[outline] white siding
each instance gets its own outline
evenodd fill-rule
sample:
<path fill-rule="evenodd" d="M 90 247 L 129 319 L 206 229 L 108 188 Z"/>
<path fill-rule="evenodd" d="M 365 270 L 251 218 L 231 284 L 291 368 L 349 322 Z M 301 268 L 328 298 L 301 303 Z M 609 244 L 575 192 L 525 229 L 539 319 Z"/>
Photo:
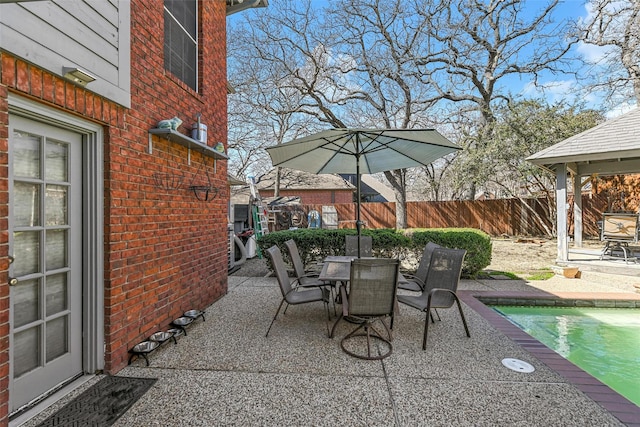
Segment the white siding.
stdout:
<path fill-rule="evenodd" d="M 126 0 L 119 1 L 91 0 L 55 0 L 0 4 L 0 48 L 57 75 L 62 75 L 62 67 L 78 67 L 97 77 L 96 81 L 89 83 L 85 88 L 127 107 L 130 107 L 130 3 Z"/>

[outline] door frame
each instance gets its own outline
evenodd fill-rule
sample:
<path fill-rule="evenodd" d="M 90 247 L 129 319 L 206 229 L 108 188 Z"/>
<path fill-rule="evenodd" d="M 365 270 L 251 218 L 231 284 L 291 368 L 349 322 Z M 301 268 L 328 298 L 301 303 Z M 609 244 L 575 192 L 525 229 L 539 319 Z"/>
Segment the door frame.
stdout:
<path fill-rule="evenodd" d="M 82 180 L 83 184 L 82 195 L 82 283 L 82 327 L 83 331 L 82 348 L 82 365 L 84 373 L 92 374 L 103 370 L 105 365 L 104 318 L 104 202 L 104 175 L 103 171 L 104 157 L 103 143 L 104 139 L 104 131 L 102 126 L 98 124 L 16 95 L 9 92 L 8 96 L 9 112 L 9 119 L 14 115 L 60 127 L 79 133 L 82 137 Z"/>

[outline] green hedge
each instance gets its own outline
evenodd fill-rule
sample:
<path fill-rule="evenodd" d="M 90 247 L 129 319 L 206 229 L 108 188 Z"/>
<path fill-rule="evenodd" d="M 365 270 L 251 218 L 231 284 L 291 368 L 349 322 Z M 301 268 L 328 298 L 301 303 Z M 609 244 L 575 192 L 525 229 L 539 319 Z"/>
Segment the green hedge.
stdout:
<path fill-rule="evenodd" d="M 464 277 L 474 277 L 491 263 L 492 247 L 490 236 L 480 230 L 468 228 L 443 228 L 439 229 L 411 229 L 406 231 L 406 235 L 410 235 L 415 248 L 420 254 L 425 245 L 430 241 L 445 247 L 463 249 L 467 251 L 463 265 L 463 271 L 462 273 Z"/>
<path fill-rule="evenodd" d="M 399 231 L 392 229 L 363 230 L 361 234 L 372 236 L 373 254 L 379 257 L 398 258 L 402 260 L 419 259 L 426 244 L 430 241 L 445 247 L 465 249 L 467 253 L 463 266 L 463 276 L 472 277 L 490 264 L 492 247 L 490 237 L 484 232 L 474 229 L 414 229 Z M 356 235 L 356 230 L 350 229 L 329 230 L 325 229 L 299 229 L 273 232 L 258 238 L 257 243 L 262 252 L 273 245 L 280 247 L 284 257 L 288 262 L 288 256 L 284 242 L 290 239 L 295 240 L 304 263 L 309 266 L 331 255 L 345 255 L 345 235 Z M 418 266 L 413 262 L 409 268 L 414 269 Z"/>

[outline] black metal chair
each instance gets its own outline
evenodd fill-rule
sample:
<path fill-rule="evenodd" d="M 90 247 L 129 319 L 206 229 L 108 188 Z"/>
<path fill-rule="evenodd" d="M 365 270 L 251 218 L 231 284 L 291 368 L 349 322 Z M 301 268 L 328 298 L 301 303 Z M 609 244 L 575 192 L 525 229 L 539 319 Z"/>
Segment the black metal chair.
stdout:
<path fill-rule="evenodd" d="M 397 288 L 399 261 L 395 259 L 356 259 L 351 262 L 349 293 L 343 285 L 340 290 L 342 296 L 343 310 L 334 324 L 330 334 L 330 339 L 334 336 L 336 328 L 341 319 L 348 317 L 350 321 L 359 324 L 356 328 L 345 336 L 341 341 L 341 348 L 348 354 L 358 358 L 370 360 L 380 360 L 390 355 L 393 348 L 391 342 Z M 358 337 L 366 337 L 366 353 L 357 350 Z M 386 331 L 386 338 L 373 326 L 377 322 L 381 323 Z M 391 320 L 388 327 L 384 320 L 388 316 Z M 373 354 L 375 344 L 377 354 Z"/>
<path fill-rule="evenodd" d="M 408 305 L 426 313 L 423 343 L 422 348 L 426 351 L 426 346 L 430 314 L 431 309 L 452 307 L 454 303 L 457 304 L 467 337 L 471 337 L 469 331 L 459 298 L 456 294 L 461 273 L 463 260 L 467 251 L 458 249 L 435 248 L 432 254 L 424 290 L 419 296 L 399 295 L 397 298 L 398 302 Z"/>
<path fill-rule="evenodd" d="M 358 235 L 346 235 L 345 238 L 345 255 L 350 256 L 354 256 L 371 257 L 373 252 L 372 249 L 372 236 L 360 236 L 360 255 L 358 252 Z"/>
<path fill-rule="evenodd" d="M 285 303 L 295 305 L 321 301 L 325 304 L 327 310 L 328 322 L 330 319 L 330 315 L 328 303 L 329 301 L 329 291 L 324 288 L 316 288 L 304 290 L 299 290 L 300 287 L 297 279 L 293 279 L 293 283 L 287 272 L 286 266 L 282 257 L 282 253 L 278 247 L 274 245 L 265 251 L 270 259 L 283 297 L 265 336 L 268 337 L 270 330 L 278 315 L 280 310 Z M 287 313 L 285 307 L 284 313 Z M 327 325 L 327 333 L 328 331 L 328 323 Z"/>

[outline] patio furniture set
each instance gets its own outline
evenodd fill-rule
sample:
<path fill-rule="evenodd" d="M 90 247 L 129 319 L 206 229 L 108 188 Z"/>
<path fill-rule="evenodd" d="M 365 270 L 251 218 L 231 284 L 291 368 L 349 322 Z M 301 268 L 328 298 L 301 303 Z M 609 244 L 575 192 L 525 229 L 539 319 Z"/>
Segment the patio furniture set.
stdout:
<path fill-rule="evenodd" d="M 422 349 L 426 350 L 429 321 L 434 322 L 433 310 L 440 320 L 436 309 L 450 308 L 456 303 L 462 320 L 466 335 L 471 337 L 459 299 L 456 294 L 466 250 L 445 248 L 430 242 L 425 247 L 415 275 L 400 273 L 398 259 L 371 257 L 371 236 L 347 236 L 345 256 L 330 256 L 325 259 L 320 274 L 306 272 L 294 240 L 288 240 L 285 244 L 293 265 L 295 277 L 289 277 L 280 249 L 275 245 L 267 250 L 282 294 L 282 299 L 265 335 L 267 337 L 283 305 L 292 305 L 321 302 L 326 306 L 328 323 L 331 319 L 329 303 L 333 299 L 335 313 L 335 302 L 343 305 L 330 332 L 327 322 L 328 337 L 333 338 L 340 320 L 344 320 L 356 324 L 355 328 L 341 339 L 341 348 L 349 355 L 366 360 L 379 360 L 389 356 L 393 351 L 392 341 L 393 320 L 398 311 L 398 302 L 425 313 L 425 323 Z M 414 293 L 397 295 L 398 289 Z M 379 324 L 385 330 L 382 334 Z"/>

